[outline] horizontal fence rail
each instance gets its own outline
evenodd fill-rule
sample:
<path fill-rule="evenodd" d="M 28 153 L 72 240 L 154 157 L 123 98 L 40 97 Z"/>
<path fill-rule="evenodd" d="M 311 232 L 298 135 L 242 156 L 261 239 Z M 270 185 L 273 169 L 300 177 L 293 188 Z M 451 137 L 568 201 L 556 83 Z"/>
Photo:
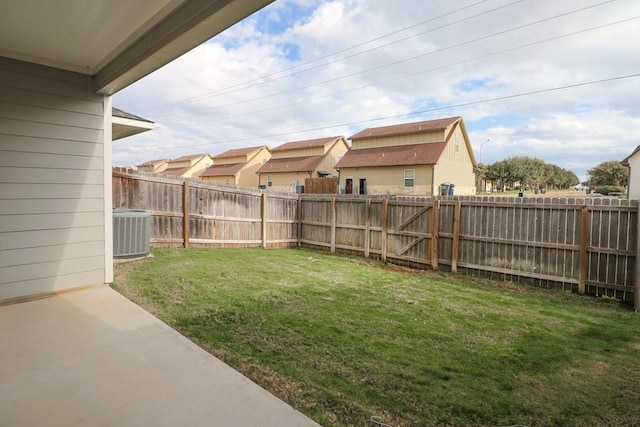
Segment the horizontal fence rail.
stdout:
<path fill-rule="evenodd" d="M 444 269 L 563 289 L 583 294 L 611 296 L 640 306 L 640 292 L 636 292 L 640 269 L 636 261 L 638 257 L 638 201 L 602 198 L 516 198 L 461 196 L 432 198 L 346 195 L 280 194 L 206 184 L 198 180 L 168 177 L 115 167 L 113 174 L 113 208 L 143 209 L 152 213 L 152 245 L 158 246 L 243 247 L 259 246 L 273 248 L 303 246 L 358 254 L 416 268 Z"/>

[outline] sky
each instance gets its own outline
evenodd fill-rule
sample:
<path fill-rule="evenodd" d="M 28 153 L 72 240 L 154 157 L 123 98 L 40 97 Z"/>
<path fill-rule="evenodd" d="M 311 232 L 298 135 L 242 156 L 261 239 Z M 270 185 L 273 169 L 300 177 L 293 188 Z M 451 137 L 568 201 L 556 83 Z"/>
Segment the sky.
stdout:
<path fill-rule="evenodd" d="M 640 142 L 640 2 L 636 0 L 452 0 L 278 0 L 114 96 L 113 106 L 156 122 L 154 130 L 114 142 L 113 161 L 116 166 L 134 166 L 149 160 L 201 153 L 216 155 L 230 149 L 266 145 L 273 148 L 286 142 L 340 135 L 348 137 L 366 128 L 456 116 L 463 116 L 477 162 L 490 163 L 514 156 L 531 156 L 573 171 L 585 181 L 587 170 L 606 160 L 624 160 Z"/>

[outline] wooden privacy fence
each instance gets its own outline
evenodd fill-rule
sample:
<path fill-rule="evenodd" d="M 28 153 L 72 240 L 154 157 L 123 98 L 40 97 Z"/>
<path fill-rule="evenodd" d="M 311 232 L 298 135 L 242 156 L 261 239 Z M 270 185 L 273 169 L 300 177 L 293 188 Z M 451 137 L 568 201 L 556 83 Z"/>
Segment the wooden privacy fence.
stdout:
<path fill-rule="evenodd" d="M 151 244 L 155 246 L 261 247 L 288 247 L 297 245 L 297 209 L 298 199 L 297 195 L 264 193 L 256 191 L 206 184 L 199 180 L 170 177 L 123 168 L 113 168 L 113 208 L 140 209 L 152 212 Z"/>
<path fill-rule="evenodd" d="M 198 181 L 165 177 L 128 170 L 115 169 L 114 174 L 113 196 L 114 208 L 134 208 L 152 211 L 152 244 L 168 246 L 247 246 L 282 247 L 303 246 L 355 253 L 397 264 L 420 268 L 438 268 L 554 287 L 594 295 L 608 295 L 640 306 L 638 254 L 638 202 L 603 198 L 523 198 L 477 197 L 409 198 L 343 195 L 278 194 L 209 185 Z"/>

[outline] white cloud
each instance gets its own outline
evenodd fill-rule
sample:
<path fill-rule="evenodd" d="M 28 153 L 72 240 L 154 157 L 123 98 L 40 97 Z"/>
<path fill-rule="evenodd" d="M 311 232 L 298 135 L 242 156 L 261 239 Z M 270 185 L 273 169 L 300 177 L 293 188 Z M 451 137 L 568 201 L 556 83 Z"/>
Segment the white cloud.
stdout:
<path fill-rule="evenodd" d="M 612 25 L 607 24 L 640 16 L 640 3 L 634 0 L 620 0 L 589 8 L 594 3 L 581 0 L 554 2 L 518 1 L 514 0 L 449 2 L 433 0 L 336 0 L 332 1 L 280 0 L 115 96 L 114 105 L 158 122 L 155 130 L 114 144 L 114 163 L 128 165 L 159 157 L 171 157 L 198 152 L 218 153 L 231 148 L 260 144 L 274 146 L 292 140 L 338 134 L 350 135 L 366 127 L 459 115 L 464 116 L 475 150 L 487 139 L 482 155 L 484 163 L 515 155 L 532 155 L 584 175 L 587 169 L 604 160 L 625 158 L 640 141 L 639 110 L 640 78 L 630 78 L 486 102 L 478 102 L 640 72 L 633 45 L 640 37 L 640 19 Z"/>

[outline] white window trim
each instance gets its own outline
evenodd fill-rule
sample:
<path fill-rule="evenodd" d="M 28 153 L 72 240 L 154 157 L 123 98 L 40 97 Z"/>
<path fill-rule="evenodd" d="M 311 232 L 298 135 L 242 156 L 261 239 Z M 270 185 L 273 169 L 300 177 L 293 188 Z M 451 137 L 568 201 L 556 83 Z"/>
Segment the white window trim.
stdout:
<path fill-rule="evenodd" d="M 408 188 L 412 188 L 415 187 L 415 169 L 405 169 L 404 172 L 404 187 Z M 407 185 L 407 180 L 409 179 L 412 181 L 410 186 Z M 409 177 L 407 176 L 407 172 L 411 172 L 411 175 L 413 176 Z"/>

